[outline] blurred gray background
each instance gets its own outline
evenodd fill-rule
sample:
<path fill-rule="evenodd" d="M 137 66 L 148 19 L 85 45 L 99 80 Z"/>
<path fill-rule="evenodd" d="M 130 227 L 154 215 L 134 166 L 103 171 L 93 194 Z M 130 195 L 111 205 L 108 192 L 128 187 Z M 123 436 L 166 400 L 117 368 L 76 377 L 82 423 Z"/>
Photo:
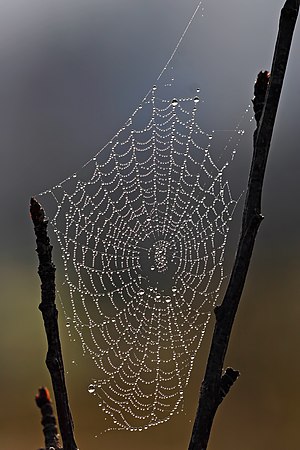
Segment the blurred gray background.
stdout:
<path fill-rule="evenodd" d="M 0 390 L 1 396 L 0 449 L 33 449 L 43 445 L 39 413 L 34 403 L 34 395 L 41 384 L 52 387 L 44 364 L 46 345 L 41 316 L 37 308 L 40 300 L 34 237 L 28 210 L 30 197 L 56 184 L 78 169 L 116 133 L 155 82 L 197 5 L 197 1 L 161 0 L 146 1 L 128 0 L 57 0 L 49 1 L 27 0 L 0 0 L 0 41 L 1 211 L 1 265 Z M 266 176 L 263 204 L 264 221 L 260 229 L 242 302 L 236 319 L 226 363 L 240 370 L 242 375 L 218 412 L 211 437 L 210 449 L 292 450 L 299 448 L 299 378 L 300 374 L 299 283 L 300 224 L 299 197 L 300 153 L 299 148 L 300 82 L 300 27 L 299 23 L 295 35 L 278 114 Z M 279 14 L 284 0 L 247 1 L 241 0 L 203 1 L 204 17 L 197 15 L 172 63 L 180 95 L 191 95 L 199 86 L 203 99 L 203 123 L 206 129 L 232 129 L 240 119 L 252 96 L 255 77 L 260 70 L 270 68 L 277 31 Z M 103 418 L 93 398 L 87 394 L 88 373 L 83 369 L 70 368 L 71 353 L 63 322 L 61 327 L 62 341 L 68 373 L 67 378 L 78 444 L 81 449 L 164 449 L 181 450 L 187 448 L 213 325 L 211 321 L 187 390 L 185 412 L 164 425 L 141 433 L 112 432 L 95 439 L 104 426 Z M 246 122 L 246 134 L 239 149 L 237 168 L 230 181 L 241 190 L 245 189 L 252 149 L 251 144 L 252 125 Z M 239 226 L 238 217 L 233 226 L 231 242 L 236 242 Z M 228 270 L 234 249 L 228 248 Z M 59 248 L 55 244 L 54 257 L 59 260 Z"/>

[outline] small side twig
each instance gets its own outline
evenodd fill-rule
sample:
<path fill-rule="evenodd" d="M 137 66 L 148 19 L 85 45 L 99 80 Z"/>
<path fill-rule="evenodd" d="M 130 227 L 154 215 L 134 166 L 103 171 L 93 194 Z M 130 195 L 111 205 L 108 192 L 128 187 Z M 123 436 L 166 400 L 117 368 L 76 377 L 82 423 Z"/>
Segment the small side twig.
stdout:
<path fill-rule="evenodd" d="M 58 432 L 56 423 L 56 419 L 54 415 L 53 410 L 50 394 L 47 388 L 41 387 L 38 392 L 35 398 L 36 404 L 40 408 L 42 417 L 41 423 L 43 426 L 43 431 L 45 439 L 45 448 L 46 450 L 51 448 L 55 450 L 60 449 L 59 442 Z"/>
<path fill-rule="evenodd" d="M 39 308 L 42 313 L 48 344 L 48 349 L 46 359 L 46 364 L 51 376 L 56 405 L 59 426 L 64 450 L 77 450 L 77 446 L 75 440 L 73 432 L 73 423 L 71 413 L 69 406 L 67 391 L 65 380 L 63 360 L 58 327 L 58 313 L 55 302 L 55 267 L 52 261 L 52 247 L 47 232 L 47 228 L 48 222 L 45 218 L 44 211 L 39 203 L 32 197 L 30 207 L 30 211 L 36 237 L 37 250 L 39 261 L 39 267 L 38 271 L 41 281 L 41 301 Z"/>
<path fill-rule="evenodd" d="M 216 321 L 204 379 L 201 386 L 199 402 L 189 447 L 189 450 L 206 450 L 214 418 L 219 405 L 238 376 L 238 372 L 227 372 L 226 379 L 222 375 L 223 365 L 235 316 L 237 311 L 244 285 L 258 229 L 263 218 L 261 214 L 261 200 L 264 177 L 269 150 L 276 116 L 294 30 L 299 10 L 299 0 L 287 0 L 281 12 L 278 34 L 271 73 L 270 81 L 265 80 L 268 87 L 262 111 L 259 104 L 254 104 L 256 117 L 259 122 L 258 127 L 254 135 L 254 149 L 243 216 L 241 234 L 234 264 L 229 283 L 222 304 L 215 309 Z M 262 95 L 264 101 L 266 86 L 262 87 Z"/>

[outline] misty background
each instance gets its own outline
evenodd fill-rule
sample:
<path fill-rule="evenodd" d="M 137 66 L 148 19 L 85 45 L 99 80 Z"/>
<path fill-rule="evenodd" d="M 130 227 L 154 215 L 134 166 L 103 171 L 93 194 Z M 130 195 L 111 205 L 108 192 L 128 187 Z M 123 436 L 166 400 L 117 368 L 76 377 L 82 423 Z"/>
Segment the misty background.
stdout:
<path fill-rule="evenodd" d="M 122 126 L 151 87 L 167 61 L 197 5 L 197 1 L 161 0 L 142 2 L 135 0 L 57 0 L 41 2 L 37 0 L 0 0 L 0 97 L 1 151 L 0 178 L 1 213 L 0 230 L 1 245 L 0 350 L 0 390 L 2 403 L 0 425 L 0 448 L 18 450 L 37 448 L 44 445 L 39 411 L 33 398 L 40 385 L 52 386 L 45 365 L 46 344 L 41 315 L 37 308 L 40 298 L 34 235 L 29 215 L 29 197 L 50 188 L 77 170 L 99 150 Z M 299 411 L 300 341 L 299 268 L 300 238 L 299 186 L 300 164 L 299 140 L 300 92 L 300 28 L 297 24 L 276 123 L 266 175 L 262 209 L 265 219 L 260 228 L 244 293 L 231 338 L 226 364 L 242 371 L 240 378 L 218 411 L 210 442 L 210 449 L 277 450 L 298 448 Z M 255 77 L 260 70 L 270 69 L 283 0 L 250 1 L 230 0 L 226 2 L 208 0 L 203 2 L 205 16 L 197 15 L 172 63 L 179 97 L 192 95 L 199 86 L 203 99 L 203 129 L 233 130 L 252 99 Z M 95 401 L 86 391 L 89 381 L 88 368 L 71 368 L 72 354 L 63 320 L 61 324 L 61 335 L 77 443 L 81 449 L 164 449 L 183 450 L 188 446 L 213 325 L 211 320 L 186 392 L 185 412 L 163 425 L 140 433 L 113 432 L 98 436 L 105 429 L 104 418 Z M 247 186 L 247 176 L 251 159 L 254 124 L 245 121 L 246 133 L 238 151 L 236 168 L 230 181 L 241 192 Z M 239 228 L 238 214 L 233 225 L 227 265 L 229 271 Z M 55 261 L 59 269 L 59 248 L 53 239 Z"/>

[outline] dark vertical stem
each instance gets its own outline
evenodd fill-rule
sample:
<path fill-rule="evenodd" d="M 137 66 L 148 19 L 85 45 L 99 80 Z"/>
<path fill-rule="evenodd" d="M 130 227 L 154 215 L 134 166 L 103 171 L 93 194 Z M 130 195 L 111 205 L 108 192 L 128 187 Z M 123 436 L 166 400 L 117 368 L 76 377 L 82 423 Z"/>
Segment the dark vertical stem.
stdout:
<path fill-rule="evenodd" d="M 243 289 L 258 229 L 262 219 L 261 212 L 261 199 L 265 170 L 276 116 L 294 30 L 299 10 L 299 0 L 287 0 L 282 8 L 276 45 L 270 79 L 261 119 L 254 137 L 254 149 L 243 216 L 242 229 L 235 261 L 228 286 L 221 306 L 216 308 L 216 321 L 204 379 L 201 388 L 199 402 L 190 443 L 189 450 L 206 450 L 215 414 L 220 403 L 239 374 L 229 368 L 222 377 L 223 366 L 232 327 Z"/>
<path fill-rule="evenodd" d="M 48 222 L 45 218 L 44 211 L 39 203 L 32 197 L 30 207 L 30 211 L 36 237 L 37 250 L 39 261 L 39 267 L 38 271 L 41 281 L 41 301 L 39 308 L 42 313 L 48 344 L 48 348 L 46 360 L 46 364 L 51 376 L 55 399 L 58 419 L 64 450 L 77 450 L 77 446 L 73 434 L 73 423 L 68 401 L 67 390 L 65 380 L 63 360 L 60 341 L 58 325 L 58 313 L 55 302 L 55 267 L 52 261 L 52 247 L 47 232 L 47 228 Z"/>
<path fill-rule="evenodd" d="M 45 441 L 45 450 L 52 448 L 56 450 L 60 449 L 59 443 L 58 432 L 56 424 L 56 419 L 54 415 L 53 410 L 50 394 L 47 388 L 41 387 L 38 393 L 35 398 L 36 404 L 41 410 L 43 430 Z"/>

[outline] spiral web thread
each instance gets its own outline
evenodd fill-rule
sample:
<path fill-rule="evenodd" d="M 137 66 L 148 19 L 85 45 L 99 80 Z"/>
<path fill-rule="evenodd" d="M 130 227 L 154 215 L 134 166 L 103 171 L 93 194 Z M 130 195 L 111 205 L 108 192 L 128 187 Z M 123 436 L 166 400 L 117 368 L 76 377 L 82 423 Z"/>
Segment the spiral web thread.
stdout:
<path fill-rule="evenodd" d="M 235 153 L 243 132 L 238 126 L 232 133 L 224 153 L 214 142 L 215 134 L 202 131 L 197 122 L 201 102 L 198 89 L 193 98 L 159 98 L 159 88 L 155 86 L 121 129 L 81 170 L 41 195 L 50 195 L 55 204 L 56 211 L 51 221 L 61 248 L 70 300 L 63 298 L 63 307 L 70 336 L 79 336 L 84 354 L 91 358 L 97 368 L 97 379 L 92 379 L 87 391 L 98 397 L 100 408 L 113 419 L 113 429 L 141 430 L 167 421 L 183 408 L 184 391 L 188 383 L 195 358 L 211 313 L 217 300 L 224 277 L 223 268 L 224 253 L 229 226 L 237 201 L 233 199 L 225 172 Z"/>

